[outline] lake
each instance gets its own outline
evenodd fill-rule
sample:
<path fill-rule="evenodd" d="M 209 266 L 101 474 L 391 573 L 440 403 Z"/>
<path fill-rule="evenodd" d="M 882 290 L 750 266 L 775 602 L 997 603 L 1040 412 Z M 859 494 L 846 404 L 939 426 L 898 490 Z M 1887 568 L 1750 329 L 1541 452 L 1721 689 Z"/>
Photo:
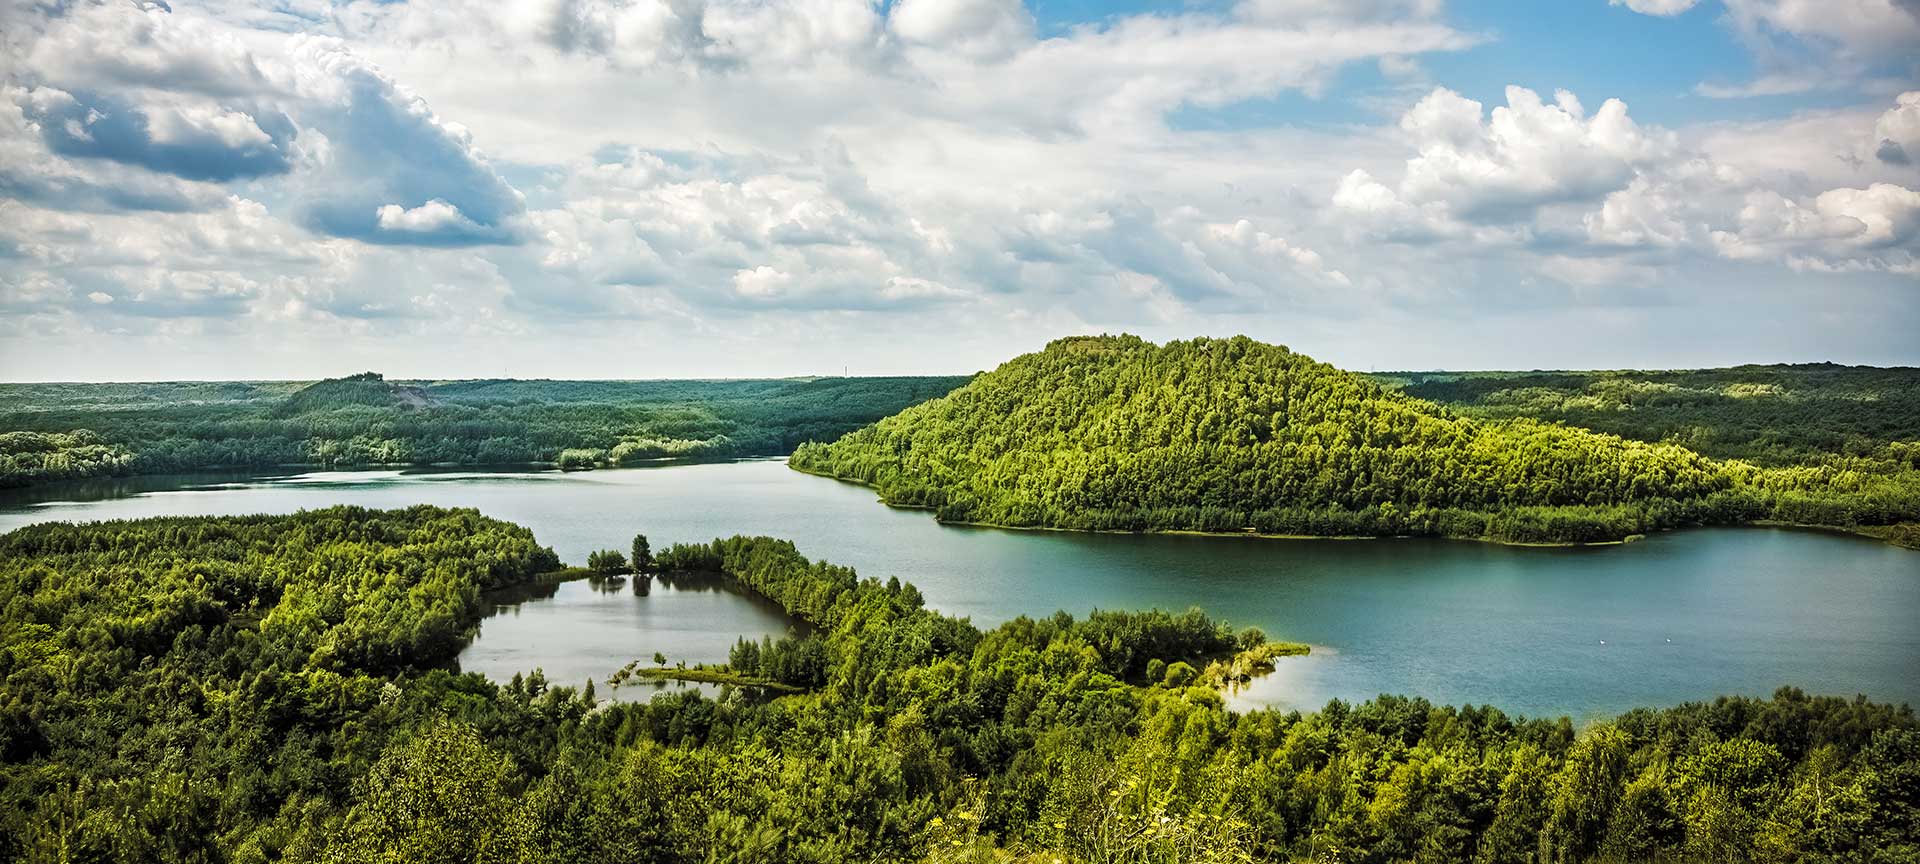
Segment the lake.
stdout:
<path fill-rule="evenodd" d="M 805 554 L 915 583 L 934 608 L 984 624 L 1066 610 L 1200 607 L 1219 618 L 1315 646 L 1312 657 L 1283 659 L 1274 673 L 1233 698 L 1237 704 L 1313 709 L 1333 698 L 1363 700 L 1384 692 L 1423 696 L 1442 704 L 1487 703 L 1517 714 L 1591 717 L 1730 694 L 1767 695 L 1780 686 L 1894 702 L 1920 702 L 1920 554 L 1864 539 L 1788 530 L 1708 529 L 1664 534 L 1620 547 L 1528 548 L 1443 540 L 1298 540 L 1025 532 L 937 525 L 928 513 L 884 507 L 869 490 L 788 470 L 780 459 L 585 472 L 324 472 L 277 478 L 198 476 L 95 481 L 0 494 L 0 532 L 38 521 L 282 512 L 347 503 L 387 508 L 421 503 L 468 507 L 528 526 L 568 562 L 581 563 L 593 548 L 626 549 L 633 533 L 646 532 L 655 546 L 747 532 L 792 538 Z M 784 633 L 785 620 L 766 604 L 725 592 L 655 586 L 648 596 L 576 581 L 546 598 L 503 607 L 485 620 L 460 664 L 500 680 L 540 666 L 557 684 L 604 678 L 636 657 L 720 663 L 737 637 Z M 621 698 L 647 698 L 652 689 L 622 688 Z"/>

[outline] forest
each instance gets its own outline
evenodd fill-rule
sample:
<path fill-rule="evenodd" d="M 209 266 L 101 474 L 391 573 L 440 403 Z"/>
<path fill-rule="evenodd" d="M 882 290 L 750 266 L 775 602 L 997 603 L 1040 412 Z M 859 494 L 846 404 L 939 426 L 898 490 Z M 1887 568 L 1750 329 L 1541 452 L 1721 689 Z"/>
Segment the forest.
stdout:
<path fill-rule="evenodd" d="M 195 382 L 140 384 L 0 384 L 0 488 L 82 477 L 289 466 L 350 467 L 376 465 L 559 465 L 568 469 L 629 464 L 656 459 L 785 455 L 804 440 L 828 440 L 959 385 L 965 378 L 840 378 L 689 381 L 557 381 L 491 380 L 400 382 L 364 373 L 320 382 Z"/>
<path fill-rule="evenodd" d="M 1090 530 L 1242 532 L 1315 536 L 1446 536 L 1520 543 L 1610 542 L 1682 526 L 1774 522 L 1839 528 L 1903 541 L 1920 519 L 1920 432 L 1904 392 L 1893 406 L 1845 414 L 1782 441 L 1741 438 L 1752 416 L 1737 409 L 1614 421 L 1639 433 L 1626 437 L 1546 408 L 1546 395 L 1496 404 L 1530 406 L 1497 411 L 1480 398 L 1471 410 L 1415 397 L 1433 391 L 1464 399 L 1486 377 L 1375 380 L 1243 337 L 1152 343 L 1131 336 L 1058 339 L 1042 351 L 1017 358 L 953 391 L 835 440 L 797 447 L 790 463 L 794 468 L 873 486 L 891 504 L 929 508 L 948 522 Z M 1692 449 L 1687 438 L 1658 432 L 1691 416 L 1727 452 L 1761 452 L 1770 459 L 1714 458 Z M 1832 386 L 1823 401 L 1855 391 Z M 1828 451 L 1833 434 L 1852 443 Z"/>
<path fill-rule="evenodd" d="M 23 528 L 0 538 L 0 860 L 115 862 L 1220 862 L 1903 862 L 1920 857 L 1920 723 L 1909 708 L 1782 690 L 1769 699 L 1732 698 L 1631 712 L 1587 725 L 1393 696 L 1306 712 L 1229 711 L 1204 673 L 1267 639 L 1192 611 L 1022 617 L 986 631 L 927 609 L 913 586 L 810 560 L 784 540 L 739 537 L 659 550 L 650 562 L 662 578 L 715 578 L 770 599 L 811 628 L 786 637 L 782 654 L 805 658 L 806 693 L 769 698 L 737 690 L 665 693 L 644 704 L 599 702 L 593 682 L 549 682 L 537 669 L 499 684 L 453 666 L 489 592 L 537 582 L 561 564 L 525 530 L 466 510 L 336 508 L 285 516 L 172 518 Z"/>
<path fill-rule="evenodd" d="M 1799 464 L 1833 455 L 1869 456 L 1887 444 L 1920 440 L 1920 368 L 1857 367 L 1822 363 L 1790 365 L 1752 365 L 1707 370 L 1560 372 L 1381 373 L 1371 376 L 1412 396 L 1441 404 L 1470 416 L 1489 418 L 1527 417 L 1578 426 L 1636 440 L 1673 442 L 1716 459 L 1737 459 L 1771 467 Z"/>

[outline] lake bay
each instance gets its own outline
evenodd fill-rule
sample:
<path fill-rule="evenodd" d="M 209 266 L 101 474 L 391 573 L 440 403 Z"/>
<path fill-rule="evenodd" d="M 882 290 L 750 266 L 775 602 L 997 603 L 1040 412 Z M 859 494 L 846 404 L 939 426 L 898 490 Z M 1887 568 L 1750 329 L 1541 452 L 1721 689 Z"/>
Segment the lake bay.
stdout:
<path fill-rule="evenodd" d="M 1920 554 L 1861 539 L 1790 530 L 1710 529 L 1676 532 L 1613 548 L 1533 548 L 1438 540 L 1306 540 L 1024 532 L 938 525 L 928 513 L 885 508 L 869 490 L 792 471 L 777 459 L 585 472 L 322 472 L 277 478 L 187 477 L 95 481 L 0 495 L 0 531 L 39 521 L 284 512 L 343 504 L 388 508 L 419 504 L 468 507 L 528 526 L 568 562 L 580 563 L 593 548 L 624 549 L 634 532 L 646 532 L 655 546 L 743 533 L 788 537 L 807 555 L 917 584 L 932 607 L 988 625 L 1019 615 L 1198 606 L 1218 618 L 1315 646 L 1312 657 L 1283 659 L 1276 672 L 1235 697 L 1236 704 L 1313 709 L 1333 698 L 1361 700 L 1383 693 L 1419 695 L 1441 704 L 1487 703 L 1513 713 L 1584 718 L 1729 694 L 1765 695 L 1777 687 L 1920 703 Z M 647 597 L 570 582 L 553 596 L 499 609 L 460 658 L 463 668 L 500 679 L 541 666 L 556 683 L 598 682 L 631 660 L 662 652 L 674 661 L 721 662 L 736 637 L 778 634 L 786 625 L 767 605 L 722 592 L 656 586 Z M 631 688 L 622 698 L 646 698 L 652 688 Z"/>

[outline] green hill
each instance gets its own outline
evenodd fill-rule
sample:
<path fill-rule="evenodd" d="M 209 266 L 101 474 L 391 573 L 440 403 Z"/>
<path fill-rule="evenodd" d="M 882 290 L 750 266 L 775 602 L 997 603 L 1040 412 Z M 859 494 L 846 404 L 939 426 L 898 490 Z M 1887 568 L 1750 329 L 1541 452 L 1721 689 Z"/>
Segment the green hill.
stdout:
<path fill-rule="evenodd" d="M 826 445 L 803 445 L 792 458 L 794 468 L 873 485 L 890 504 L 932 507 L 943 521 L 1094 530 L 1186 530 L 1339 536 L 1412 534 L 1485 538 L 1514 542 L 1597 542 L 1684 524 L 1745 521 L 1769 515 L 1770 503 L 1752 466 L 1716 462 L 1675 444 L 1647 443 L 1526 418 L 1476 419 L 1384 387 L 1373 380 L 1246 337 L 1153 344 L 1129 335 L 1059 339 L 1038 353 L 1018 357 L 942 398 L 920 404 Z"/>
<path fill-rule="evenodd" d="M 340 378 L 321 380 L 292 393 L 276 408 L 275 414 L 284 418 L 335 411 L 353 407 L 415 409 L 431 407 L 436 404 L 421 388 L 386 381 L 380 373 L 366 372 Z"/>

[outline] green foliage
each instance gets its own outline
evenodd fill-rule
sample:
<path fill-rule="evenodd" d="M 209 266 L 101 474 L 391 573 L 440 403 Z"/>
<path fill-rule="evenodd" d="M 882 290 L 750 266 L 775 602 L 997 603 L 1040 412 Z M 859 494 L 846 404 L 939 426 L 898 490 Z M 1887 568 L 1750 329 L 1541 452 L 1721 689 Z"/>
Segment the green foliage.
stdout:
<path fill-rule="evenodd" d="M 176 861 L 271 857 L 302 842 L 320 844 L 315 819 L 338 812 L 389 736 L 423 716 L 419 700 L 470 699 L 485 682 L 450 678 L 446 672 L 484 608 L 482 591 L 521 584 L 559 564 L 526 530 L 470 511 L 421 507 L 386 512 L 340 507 L 290 515 L 35 525 L 0 537 L 0 860 Z"/>
<path fill-rule="evenodd" d="M 57 480 L 133 473 L 134 455 L 120 447 L 108 444 L 96 433 L 88 429 L 78 429 L 68 433 L 0 432 L 0 487 L 24 486 Z"/>
<path fill-rule="evenodd" d="M 1384 373 L 1374 377 L 1404 393 L 1483 418 L 1527 417 L 1578 426 L 1643 441 L 1676 443 L 1712 457 L 1743 460 L 1769 466 L 1794 465 L 1832 455 L 1865 455 L 1887 444 L 1913 440 L 1920 429 L 1920 369 L 1859 367 L 1824 364 L 1754 365 L 1708 370 L 1557 372 Z"/>
<path fill-rule="evenodd" d="M 554 458 L 554 465 L 562 470 L 585 470 L 600 466 L 608 461 L 607 452 L 599 449 L 579 448 L 568 448 L 560 451 Z"/>
<path fill-rule="evenodd" d="M 635 464 L 666 458 L 714 458 L 785 454 L 802 441 L 827 440 L 957 386 L 964 378 L 861 378 L 722 381 L 387 381 L 374 372 L 318 382 L 195 382 L 140 384 L 0 384 L 0 430 L 16 430 L 0 435 L 0 487 L 95 475 L 294 465 L 352 466 L 394 464 L 518 465 L 566 461 L 565 467 Z"/>
<path fill-rule="evenodd" d="M 1791 468 L 1717 462 L 1670 441 L 1636 441 L 1509 412 L 1478 411 L 1472 416 L 1406 395 L 1430 384 L 1396 389 L 1245 337 L 1152 344 L 1136 337 L 1058 339 L 1041 352 L 1022 356 L 954 391 L 825 444 L 804 444 L 793 453 L 792 467 L 872 485 L 892 504 L 931 508 L 942 521 L 1089 530 L 1245 532 L 1314 536 L 1433 535 L 1527 543 L 1606 542 L 1681 526 L 1767 520 L 1848 528 L 1891 525 L 1920 518 L 1920 445 L 1892 442 L 1852 455 L 1834 454 Z"/>
<path fill-rule="evenodd" d="M 626 573 L 631 571 L 625 556 L 615 550 L 599 550 L 588 553 L 587 568 L 601 575 L 614 575 Z"/>
<path fill-rule="evenodd" d="M 1130 336 L 1063 339 L 979 377 L 967 386 L 825 445 L 802 446 L 792 457 L 796 467 L 873 484 L 891 502 L 934 507 L 943 520 L 1091 529 L 1239 531 L 1320 535 L 1437 534 L 1510 539 L 1615 539 L 1661 517 L 1647 509 L 1658 502 L 1701 502 L 1734 484 L 1707 460 L 1676 446 L 1644 444 L 1526 420 L 1473 421 L 1283 349 L 1243 338 L 1151 344 Z"/>
<path fill-rule="evenodd" d="M 448 668 L 486 588 L 517 586 L 558 565 L 524 530 L 465 511 L 424 508 L 385 512 L 343 508 L 278 517 L 190 518 L 24 528 L 0 541 L 0 861 L 843 862 L 1348 862 L 1901 861 L 1920 844 L 1920 723 L 1908 709 L 1782 690 L 1768 700 L 1732 698 L 1625 714 L 1576 734 L 1571 724 L 1390 696 L 1313 712 L 1229 711 L 1198 670 L 1288 653 L 1259 633 L 1238 632 L 1196 611 L 1023 617 L 986 631 L 926 609 L 914 587 L 808 559 L 783 540 L 741 537 L 662 550 L 661 578 L 724 584 L 772 599 L 800 622 L 786 639 L 739 643 L 717 682 L 763 676 L 806 682 L 804 694 L 666 692 L 646 704 L 601 704 L 532 672 L 501 686 Z M 431 619 L 444 619 L 453 639 L 420 638 Z"/>
<path fill-rule="evenodd" d="M 388 382 L 379 373 L 365 372 L 337 379 L 324 380 L 302 388 L 276 406 L 273 413 L 281 417 L 329 413 L 343 409 L 358 407 L 412 409 L 429 407 L 432 403 L 420 388 Z"/>
<path fill-rule="evenodd" d="M 631 549 L 631 560 L 633 568 L 636 573 L 645 573 L 651 571 L 654 565 L 649 540 L 644 534 L 636 534 L 632 540 Z"/>
<path fill-rule="evenodd" d="M 428 723 L 403 742 L 389 747 L 357 786 L 355 800 L 325 857 L 328 862 L 399 864 L 459 864 L 463 862 L 511 860 L 505 851 L 514 826 L 510 779 L 515 771 L 510 759 L 486 746 L 474 728 L 441 720 Z"/>

